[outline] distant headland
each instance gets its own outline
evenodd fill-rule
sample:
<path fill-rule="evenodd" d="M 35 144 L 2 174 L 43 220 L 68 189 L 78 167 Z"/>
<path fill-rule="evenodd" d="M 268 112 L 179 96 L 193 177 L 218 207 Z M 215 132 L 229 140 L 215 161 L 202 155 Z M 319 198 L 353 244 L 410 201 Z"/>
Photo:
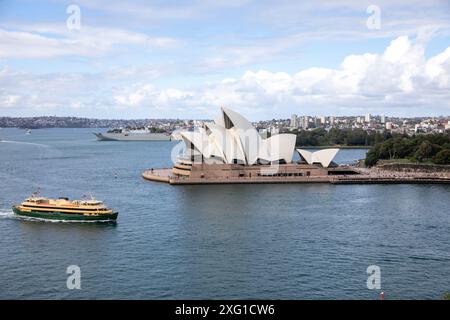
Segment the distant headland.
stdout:
<path fill-rule="evenodd" d="M 57 128 L 107 128 L 130 127 L 134 127 L 155 126 L 155 127 L 181 124 L 185 121 L 177 119 L 101 119 L 77 117 L 40 116 L 36 117 L 0 117 L 0 127 L 11 127 L 26 129 Z"/>

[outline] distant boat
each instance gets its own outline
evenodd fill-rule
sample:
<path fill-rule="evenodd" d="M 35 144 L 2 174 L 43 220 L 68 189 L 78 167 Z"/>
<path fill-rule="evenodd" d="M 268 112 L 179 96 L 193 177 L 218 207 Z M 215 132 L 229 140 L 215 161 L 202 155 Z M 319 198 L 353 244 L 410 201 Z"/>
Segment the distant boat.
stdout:
<path fill-rule="evenodd" d="M 28 129 L 25 134 L 27 135 L 31 134 L 31 130 L 29 129 Z"/>
<path fill-rule="evenodd" d="M 105 133 L 93 133 L 99 141 L 169 141 L 172 139 L 170 133 L 159 133 L 151 132 L 150 129 L 145 127 L 146 128 L 131 128 L 121 129 L 123 128 L 109 130 Z"/>

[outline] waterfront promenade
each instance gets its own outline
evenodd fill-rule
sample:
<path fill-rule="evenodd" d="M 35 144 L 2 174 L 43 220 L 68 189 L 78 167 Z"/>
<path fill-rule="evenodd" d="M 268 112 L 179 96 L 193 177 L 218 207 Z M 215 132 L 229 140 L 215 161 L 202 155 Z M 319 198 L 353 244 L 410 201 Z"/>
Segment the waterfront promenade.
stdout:
<path fill-rule="evenodd" d="M 200 178 L 180 177 L 173 175 L 171 167 L 170 168 L 154 169 L 145 170 L 142 175 L 145 180 L 169 183 L 174 185 L 197 184 L 243 184 L 294 183 L 320 183 L 343 184 L 434 184 L 450 184 L 450 172 L 431 173 L 417 172 L 404 172 L 381 170 L 377 168 L 352 168 L 360 174 L 352 175 L 345 175 L 311 176 L 285 176 L 279 177 L 275 176 L 271 177 L 256 176 L 248 177 L 209 178 Z"/>

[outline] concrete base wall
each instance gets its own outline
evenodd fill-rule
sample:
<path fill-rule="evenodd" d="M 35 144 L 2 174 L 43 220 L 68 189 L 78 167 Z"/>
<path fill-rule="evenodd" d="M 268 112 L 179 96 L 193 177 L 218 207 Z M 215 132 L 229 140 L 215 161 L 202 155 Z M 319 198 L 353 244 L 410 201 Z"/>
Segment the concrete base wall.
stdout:
<path fill-rule="evenodd" d="M 236 165 L 220 165 L 214 168 L 207 168 L 200 166 L 193 168 L 193 175 L 191 176 L 174 174 L 172 168 L 160 169 L 153 169 L 144 171 L 142 175 L 144 179 L 153 181 L 169 183 L 175 185 L 202 184 L 264 184 L 313 183 L 353 184 L 450 184 L 450 177 L 446 177 L 441 175 L 431 174 L 404 173 L 400 174 L 384 174 L 383 171 L 377 171 L 365 169 L 354 169 L 360 174 L 335 174 L 341 170 L 345 170 L 342 172 L 350 172 L 352 169 L 347 167 L 333 168 L 328 169 L 306 165 L 287 164 L 289 165 L 280 165 L 278 174 L 291 173 L 297 168 L 297 173 L 301 173 L 309 171 L 310 175 L 292 176 L 294 175 L 270 176 L 262 175 L 261 173 L 268 173 L 261 170 L 260 166 L 248 166 L 244 167 Z M 329 175 L 327 171 L 333 171 L 334 174 Z"/>
<path fill-rule="evenodd" d="M 193 164 L 191 168 L 191 172 L 189 176 L 190 179 L 195 179 L 199 178 L 204 179 L 224 179 L 245 178 L 252 179 L 261 177 L 281 177 L 279 176 L 292 177 L 296 176 L 303 177 L 319 177 L 328 176 L 328 170 L 319 166 L 302 164 L 297 164 L 267 165 L 257 165 L 251 166 L 223 164 Z"/>
<path fill-rule="evenodd" d="M 321 167 L 320 165 L 297 164 L 266 165 L 260 165 L 248 166 L 233 164 L 192 164 L 188 170 L 182 167 L 178 164 L 171 169 L 157 169 L 147 170 L 143 173 L 143 177 L 148 180 L 163 182 L 167 182 L 171 184 L 230 184 L 269 183 L 329 183 L 332 178 L 328 174 L 329 169 Z"/>

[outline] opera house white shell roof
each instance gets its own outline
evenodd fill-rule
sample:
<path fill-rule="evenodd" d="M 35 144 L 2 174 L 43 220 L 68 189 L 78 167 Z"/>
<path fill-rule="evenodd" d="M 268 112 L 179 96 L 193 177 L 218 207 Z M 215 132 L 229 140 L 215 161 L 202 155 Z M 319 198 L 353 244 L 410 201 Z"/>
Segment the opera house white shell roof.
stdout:
<path fill-rule="evenodd" d="M 334 148 L 330 148 L 332 149 L 325 149 L 313 152 L 308 151 L 303 149 L 297 149 L 297 150 L 302 158 L 309 164 L 320 163 L 324 168 L 328 167 L 339 150 L 340 149 Z"/>
<path fill-rule="evenodd" d="M 296 138 L 296 134 L 277 134 L 265 139 L 261 137 L 257 131 L 250 122 L 241 115 L 229 109 L 222 107 L 220 116 L 213 122 L 206 122 L 203 127 L 197 131 L 191 132 L 179 132 L 186 146 L 186 150 L 190 156 L 202 156 L 202 162 L 231 164 L 236 163 L 248 165 L 274 163 L 291 163 L 295 148 Z M 302 159 L 309 164 L 320 164 L 325 168 L 329 166 L 339 149 L 325 149 L 313 152 L 302 149 L 297 149 Z"/>
<path fill-rule="evenodd" d="M 229 164 L 238 163 L 249 165 L 261 163 L 269 163 L 280 162 L 291 163 L 295 147 L 296 135 L 292 134 L 278 134 L 266 139 L 262 138 L 250 122 L 241 115 L 229 109 L 222 107 L 220 116 L 213 122 L 208 122 L 204 123 L 204 127 L 195 132 L 181 132 L 180 134 L 186 146 L 186 150 L 191 150 L 194 154 L 202 156 L 204 161 L 213 160 L 216 162 Z"/>

